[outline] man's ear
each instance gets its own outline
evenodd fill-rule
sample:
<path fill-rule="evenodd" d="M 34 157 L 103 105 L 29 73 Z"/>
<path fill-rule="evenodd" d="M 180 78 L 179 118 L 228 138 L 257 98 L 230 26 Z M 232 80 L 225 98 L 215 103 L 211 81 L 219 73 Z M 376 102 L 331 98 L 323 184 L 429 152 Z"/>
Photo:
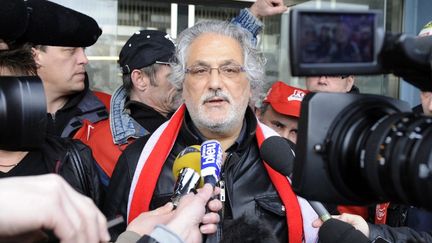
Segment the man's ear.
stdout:
<path fill-rule="evenodd" d="M 131 74 L 131 79 L 133 84 L 133 88 L 134 88 L 140 91 L 145 91 L 149 85 L 150 84 L 150 80 L 148 76 L 143 72 L 141 71 L 142 70 L 134 69 Z"/>
<path fill-rule="evenodd" d="M 36 62 L 37 66 L 41 66 L 41 62 L 43 58 L 41 54 L 42 51 L 39 49 L 32 47 L 31 49 L 34 60 Z"/>
<path fill-rule="evenodd" d="M 351 75 L 346 78 L 347 82 L 347 88 L 346 92 L 349 92 L 352 88 L 354 84 L 354 77 L 355 76 Z"/>

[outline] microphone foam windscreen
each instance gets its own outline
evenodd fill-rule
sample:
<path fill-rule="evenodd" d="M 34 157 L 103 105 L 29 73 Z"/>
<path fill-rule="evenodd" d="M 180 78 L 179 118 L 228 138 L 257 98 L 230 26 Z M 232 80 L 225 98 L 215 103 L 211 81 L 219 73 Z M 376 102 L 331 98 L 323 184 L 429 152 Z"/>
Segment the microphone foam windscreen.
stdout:
<path fill-rule="evenodd" d="M 286 176 L 290 176 L 292 172 L 294 163 L 294 155 L 292 151 L 294 148 L 294 143 L 282 137 L 277 136 L 273 136 L 264 140 L 260 148 L 260 152 L 261 156 L 266 163 L 271 167 L 278 172 Z"/>
<path fill-rule="evenodd" d="M 193 169 L 200 174 L 201 170 L 201 160 L 200 145 L 193 145 L 188 147 L 187 147 L 178 154 L 173 164 L 173 169 L 172 169 L 175 180 L 179 179 L 178 178 L 179 172 L 184 168 L 189 168 Z M 202 186 L 202 180 L 199 185 Z"/>

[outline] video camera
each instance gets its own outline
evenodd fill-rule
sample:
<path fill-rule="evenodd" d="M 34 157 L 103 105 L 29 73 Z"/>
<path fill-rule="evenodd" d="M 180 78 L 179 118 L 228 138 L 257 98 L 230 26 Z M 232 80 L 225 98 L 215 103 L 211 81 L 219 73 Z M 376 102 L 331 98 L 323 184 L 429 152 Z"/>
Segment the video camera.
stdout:
<path fill-rule="evenodd" d="M 305 198 L 329 203 L 359 205 L 389 201 L 419 206 L 432 210 L 432 118 L 423 115 L 412 113 L 408 104 L 402 101 L 382 96 L 332 93 L 310 93 L 303 100 L 301 109 L 296 150 L 296 158 L 293 171 L 293 190 Z M 361 74 L 393 73 L 423 90 L 432 90 L 432 37 L 419 38 L 402 34 L 384 33 L 383 28 L 379 26 L 381 15 L 375 11 L 334 11 L 295 9 L 290 12 L 290 52 L 292 73 L 296 76 L 346 75 Z M 329 33 L 333 38 L 329 46 L 325 38 L 310 38 L 308 31 Z M 353 35 L 351 31 L 358 31 L 357 35 Z"/>
<path fill-rule="evenodd" d="M 18 77 L 0 76 L 0 150 L 21 151 L 29 150 L 33 148 L 37 148 L 42 145 L 45 138 L 46 127 L 47 123 L 46 106 L 46 101 L 43 86 L 40 78 L 36 76 L 28 77 Z"/>
<path fill-rule="evenodd" d="M 432 80 L 431 64 L 432 54 L 432 36 L 423 37 L 409 36 L 404 34 L 384 33 L 382 15 L 379 11 L 327 10 L 293 9 L 290 13 L 290 57 L 291 69 L 293 76 L 347 75 L 358 74 L 377 74 L 394 73 L 422 90 L 432 91 L 432 82 L 426 82 Z"/>

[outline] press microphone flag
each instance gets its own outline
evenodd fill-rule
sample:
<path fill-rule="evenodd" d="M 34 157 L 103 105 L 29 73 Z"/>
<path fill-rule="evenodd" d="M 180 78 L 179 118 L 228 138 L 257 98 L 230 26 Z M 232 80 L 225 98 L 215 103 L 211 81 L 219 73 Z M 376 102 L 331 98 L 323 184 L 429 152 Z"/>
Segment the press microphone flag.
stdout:
<path fill-rule="evenodd" d="M 216 140 L 208 140 L 203 142 L 201 146 L 201 175 L 205 183 L 209 183 L 215 187 L 218 181 L 219 181 L 222 162 L 222 148 L 220 143 Z"/>

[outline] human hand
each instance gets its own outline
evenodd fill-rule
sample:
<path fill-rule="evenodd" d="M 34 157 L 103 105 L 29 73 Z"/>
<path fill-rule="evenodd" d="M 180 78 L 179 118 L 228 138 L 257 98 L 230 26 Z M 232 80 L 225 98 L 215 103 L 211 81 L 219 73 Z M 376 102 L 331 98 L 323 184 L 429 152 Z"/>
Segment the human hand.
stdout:
<path fill-rule="evenodd" d="M 284 4 L 283 0 L 256 0 L 256 1 L 250 8 L 251 13 L 257 18 L 274 15 L 283 13 L 283 12 L 287 11 L 288 8 Z"/>
<path fill-rule="evenodd" d="M 366 237 L 369 237 L 369 227 L 366 221 L 361 216 L 352 214 L 343 213 L 342 215 L 331 216 L 334 218 L 342 221 L 347 223 L 351 225 L 356 229 L 363 233 Z M 323 223 L 320 219 L 316 219 L 312 224 L 313 227 L 317 228 L 321 227 Z"/>
<path fill-rule="evenodd" d="M 165 205 L 154 210 L 142 213 L 137 217 L 128 225 L 126 230 L 135 232 L 142 236 L 145 235 L 150 235 L 154 228 L 158 224 L 166 224 L 169 220 L 173 218 L 174 214 L 172 211 L 173 209 L 173 204 L 170 202 Z"/>
<path fill-rule="evenodd" d="M 60 239 L 62 243 L 69 242 L 95 242 L 108 241 L 110 237 L 107 230 L 107 224 L 106 219 L 91 200 L 75 191 L 64 179 L 57 175 L 53 174 L 48 175 L 6 178 L 0 180 L 0 237 L 9 237 L 27 234 L 44 229 L 48 229 L 53 230 L 54 234 Z"/>
<path fill-rule="evenodd" d="M 216 199 L 209 201 L 211 197 L 220 193 L 220 190 L 217 186 L 214 191 L 213 188 L 210 184 L 205 184 L 203 188 L 199 189 L 197 194 L 189 194 L 183 197 L 182 198 L 178 206 L 174 212 L 175 213 L 174 217 L 167 225 L 168 228 L 177 234 L 186 242 L 202 242 L 202 234 L 211 234 L 216 232 L 218 223 L 220 219 L 218 214 L 216 212 L 222 208 L 222 203 Z M 206 213 L 206 204 L 210 212 Z"/>

